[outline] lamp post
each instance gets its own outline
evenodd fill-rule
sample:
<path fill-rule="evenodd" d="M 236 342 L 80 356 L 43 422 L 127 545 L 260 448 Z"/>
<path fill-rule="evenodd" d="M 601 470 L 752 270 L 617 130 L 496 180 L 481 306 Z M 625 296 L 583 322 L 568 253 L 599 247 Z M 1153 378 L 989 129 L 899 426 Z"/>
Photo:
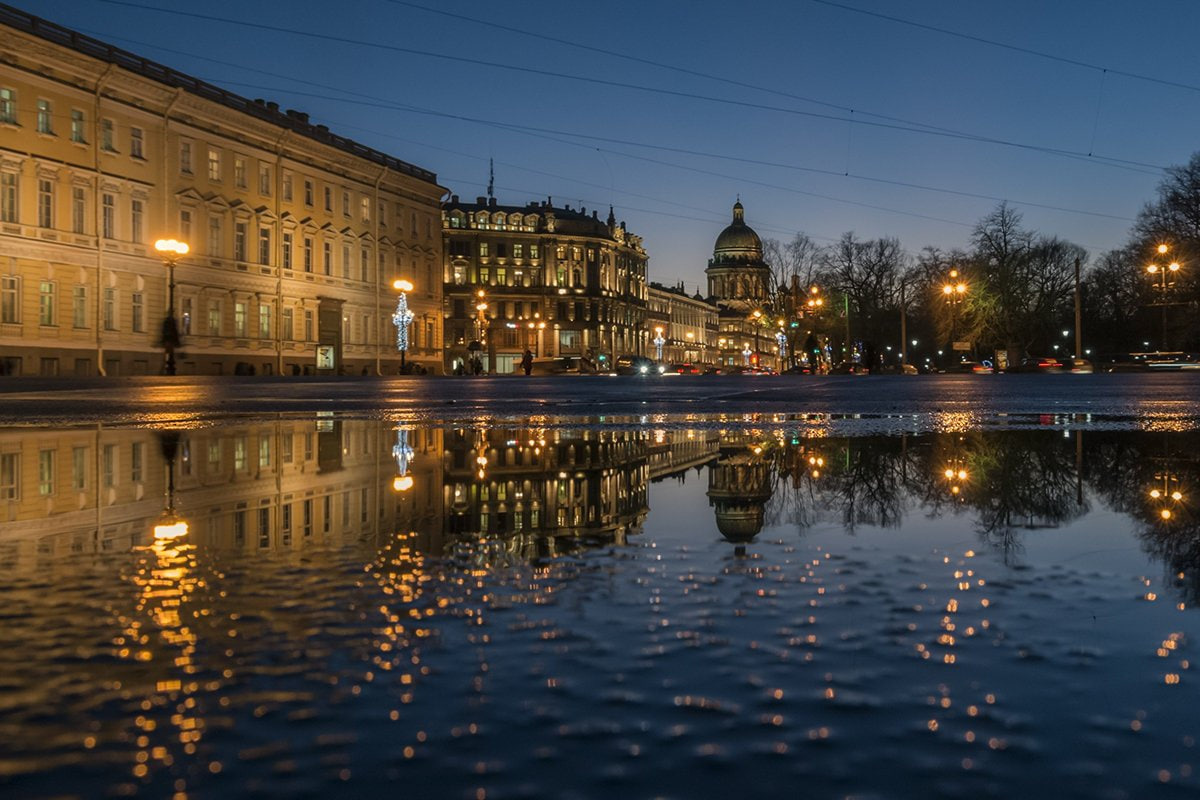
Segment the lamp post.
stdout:
<path fill-rule="evenodd" d="M 179 431 L 165 431 L 160 434 L 160 447 L 168 472 L 167 488 L 164 503 L 164 509 L 153 527 L 154 540 L 165 540 L 176 539 L 186 536 L 189 530 L 189 523 L 175 511 L 175 482 L 174 475 L 180 437 Z"/>
<path fill-rule="evenodd" d="M 775 335 L 777 345 L 780 373 L 785 367 L 785 363 L 788 339 L 783 327 L 785 321 L 781 319 L 779 322 L 779 327 Z"/>
<path fill-rule="evenodd" d="M 761 310 L 757 309 L 752 312 L 754 340 L 754 353 L 758 354 L 760 349 L 759 332 L 761 327 L 764 323 L 764 316 Z"/>
<path fill-rule="evenodd" d="M 744 356 L 745 366 L 749 367 L 751 364 L 751 357 L 753 353 L 748 342 L 745 342 L 742 352 L 743 358 Z"/>
<path fill-rule="evenodd" d="M 181 344 L 181 338 L 175 314 L 175 285 L 174 272 L 176 261 L 189 252 L 187 243 L 171 239 L 160 239 L 155 242 L 155 249 L 160 255 L 168 271 L 168 295 L 167 314 L 162 325 L 161 339 L 165 354 L 164 367 L 164 374 L 172 376 L 176 375 L 175 349 Z"/>
<path fill-rule="evenodd" d="M 663 349 L 666 341 L 663 335 L 664 329 L 660 325 L 655 328 L 655 336 L 652 342 L 656 349 L 656 361 L 662 364 L 663 358 Z"/>
<path fill-rule="evenodd" d="M 1161 324 L 1162 332 L 1159 349 L 1163 351 L 1167 350 L 1167 291 L 1175 286 L 1175 277 L 1180 269 L 1179 263 L 1168 258 L 1169 246 L 1165 244 L 1159 244 L 1156 248 L 1157 255 L 1164 263 L 1152 263 L 1146 266 L 1146 272 L 1151 278 L 1160 294 L 1159 304 L 1161 308 Z"/>
<path fill-rule="evenodd" d="M 396 345 L 401 358 L 400 370 L 402 374 L 406 372 L 406 355 L 409 344 L 409 325 L 413 322 L 414 315 L 407 305 L 407 293 L 413 290 L 413 284 L 406 280 L 398 279 L 393 282 L 393 289 L 399 292 L 396 309 L 392 316 L 392 320 L 396 328 Z"/>
<path fill-rule="evenodd" d="M 948 275 L 948 280 L 942 287 L 943 296 L 950 308 L 951 319 L 950 330 L 950 346 L 953 352 L 957 352 L 955 345 L 957 307 L 963 300 L 967 292 L 967 285 L 961 280 L 958 269 L 951 269 Z"/>

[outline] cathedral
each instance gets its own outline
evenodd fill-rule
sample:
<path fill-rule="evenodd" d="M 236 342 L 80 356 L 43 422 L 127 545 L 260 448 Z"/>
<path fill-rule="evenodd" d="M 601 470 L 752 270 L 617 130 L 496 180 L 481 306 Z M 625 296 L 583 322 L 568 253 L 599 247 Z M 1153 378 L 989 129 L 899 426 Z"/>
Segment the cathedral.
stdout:
<path fill-rule="evenodd" d="M 771 269 L 764 259 L 762 243 L 756 232 L 745 223 L 743 207 L 739 200 L 733 207 L 733 220 L 716 238 L 713 255 L 706 268 L 709 299 L 719 308 L 718 364 L 725 367 L 775 364 L 775 350 L 775 328 L 764 312 L 771 287 Z"/>

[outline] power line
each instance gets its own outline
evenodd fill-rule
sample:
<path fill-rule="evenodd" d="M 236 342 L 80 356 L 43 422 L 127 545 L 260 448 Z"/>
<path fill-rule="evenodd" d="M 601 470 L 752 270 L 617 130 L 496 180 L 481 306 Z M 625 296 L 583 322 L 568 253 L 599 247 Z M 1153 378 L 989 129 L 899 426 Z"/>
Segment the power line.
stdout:
<path fill-rule="evenodd" d="M 1164 170 L 1163 166 L 1126 159 L 1091 155 L 1083 152 L 1019 142 L 999 138 L 903 124 L 856 119 L 835 115 L 682 91 L 496 62 L 325 34 L 192 12 L 163 8 L 121 0 L 97 0 L 102 3 L 268 31 L 455 62 L 532 74 L 547 77 L 715 103 L 842 123 L 851 123 L 884 129 L 984 143 L 1049 154 L 1122 169 L 1137 171 L 1154 170 L 1155 174 Z"/>
<path fill-rule="evenodd" d="M 907 26 L 1029 55 L 1057 62 L 1102 72 L 1112 73 L 1139 80 L 1200 93 L 1200 86 L 1165 79 L 1130 71 L 1113 68 L 1063 56 L 956 31 L 864 9 L 831 0 L 808 0 L 814 3 Z"/>

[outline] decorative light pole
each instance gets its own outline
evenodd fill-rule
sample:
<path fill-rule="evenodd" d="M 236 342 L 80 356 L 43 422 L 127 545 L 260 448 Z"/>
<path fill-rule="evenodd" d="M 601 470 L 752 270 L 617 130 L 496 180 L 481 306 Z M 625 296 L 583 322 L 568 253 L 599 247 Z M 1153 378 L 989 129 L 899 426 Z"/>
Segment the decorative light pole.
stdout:
<path fill-rule="evenodd" d="M 788 339 L 783 327 L 783 320 L 780 320 L 780 326 L 775 335 L 778 349 L 778 355 L 781 372 L 783 368 L 786 356 L 786 352 Z"/>
<path fill-rule="evenodd" d="M 745 366 L 749 367 L 751 364 L 751 357 L 753 353 L 748 342 L 745 342 L 743 347 L 742 354 L 744 358 Z"/>
<path fill-rule="evenodd" d="M 961 280 L 958 269 L 951 269 L 948 275 L 948 280 L 942 287 L 943 296 L 950 308 L 951 317 L 950 334 L 950 342 L 951 350 L 957 352 L 955 345 L 957 307 L 964 300 L 967 290 L 967 285 Z"/>
<path fill-rule="evenodd" d="M 663 349 L 666 341 L 663 336 L 664 328 L 658 325 L 655 329 L 656 336 L 652 341 L 656 349 L 656 359 L 660 364 L 663 359 Z"/>
<path fill-rule="evenodd" d="M 414 315 L 407 305 L 407 293 L 413 290 L 413 284 L 406 280 L 399 279 L 393 282 L 393 288 L 399 292 L 396 310 L 392 316 L 392 320 L 396 328 L 396 344 L 401 360 L 400 369 L 401 373 L 406 373 L 406 355 L 409 345 L 409 325 L 413 322 Z"/>
<path fill-rule="evenodd" d="M 1159 244 L 1156 248 L 1157 256 L 1167 263 L 1162 264 L 1154 263 L 1147 265 L 1146 271 L 1151 277 L 1160 295 L 1159 304 L 1161 308 L 1161 316 L 1162 336 L 1159 349 L 1164 352 L 1167 348 L 1167 291 L 1174 287 L 1176 275 L 1180 269 L 1179 263 L 1168 259 L 1167 254 L 1170 247 L 1166 244 Z"/>
<path fill-rule="evenodd" d="M 414 478 L 408 474 L 409 463 L 414 454 L 413 448 L 409 445 L 408 436 L 409 431 L 407 427 L 401 425 L 397 430 L 397 440 L 391 452 L 396 462 L 398 474 L 393 480 L 393 490 L 399 492 L 407 491 L 414 485 Z"/>
<path fill-rule="evenodd" d="M 161 340 L 165 355 L 164 366 L 164 374 L 172 376 L 176 375 L 175 349 L 181 344 L 181 336 L 175 314 L 175 285 L 174 272 L 176 261 L 188 253 L 189 247 L 186 243 L 172 239 L 160 239 L 155 242 L 155 249 L 160 255 L 168 271 L 168 295 L 167 313 L 162 325 Z"/>

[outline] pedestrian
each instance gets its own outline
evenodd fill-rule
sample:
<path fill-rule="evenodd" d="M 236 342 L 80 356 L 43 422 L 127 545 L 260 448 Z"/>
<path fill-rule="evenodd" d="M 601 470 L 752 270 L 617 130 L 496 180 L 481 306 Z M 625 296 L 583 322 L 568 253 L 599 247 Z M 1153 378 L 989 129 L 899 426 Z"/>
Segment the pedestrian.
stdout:
<path fill-rule="evenodd" d="M 533 357 L 532 352 L 528 349 L 526 349 L 521 359 L 520 364 L 526 376 L 530 376 L 533 364 Z"/>

